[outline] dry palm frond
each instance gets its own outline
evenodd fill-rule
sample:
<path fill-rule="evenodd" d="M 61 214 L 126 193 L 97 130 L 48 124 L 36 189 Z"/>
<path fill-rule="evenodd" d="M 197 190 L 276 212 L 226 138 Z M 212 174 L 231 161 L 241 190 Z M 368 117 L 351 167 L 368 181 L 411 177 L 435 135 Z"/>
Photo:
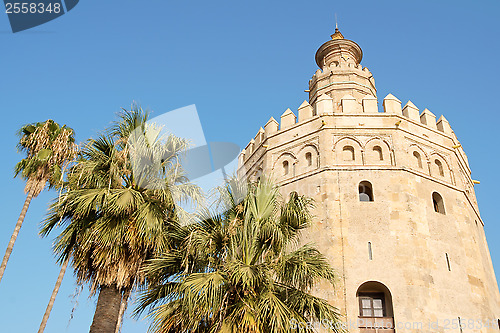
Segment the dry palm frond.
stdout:
<path fill-rule="evenodd" d="M 336 277 L 325 257 L 312 245 L 299 246 L 300 232 L 310 224 L 312 203 L 311 199 L 293 193 L 286 202 L 281 198 L 277 186 L 263 179 L 258 185 L 249 185 L 247 194 L 241 193 L 242 185 L 232 178 L 221 191 L 226 210 L 224 214 L 214 215 L 208 210 L 202 211 L 198 217 L 198 222 L 184 227 L 178 231 L 179 237 L 184 239 L 183 246 L 150 261 L 145 268 L 149 284 L 147 290 L 142 293 L 136 315 L 147 310 L 154 321 L 150 331 L 157 332 L 255 332 L 278 333 L 292 331 L 292 322 L 305 324 L 296 332 L 306 332 L 307 322 L 326 320 L 333 324 L 340 322 L 339 311 L 324 300 L 313 296 L 308 292 L 321 280 L 326 280 L 333 284 Z M 339 333 L 341 325 L 337 325 L 334 331 Z M 243 196 L 243 201 L 234 200 Z"/>
<path fill-rule="evenodd" d="M 26 157 L 17 164 L 15 168 L 15 175 L 20 175 L 26 180 L 25 193 L 31 192 L 36 197 L 45 187 L 48 181 L 49 187 L 61 187 L 63 183 L 63 172 L 74 159 L 78 152 L 78 148 L 74 141 L 74 134 L 73 130 L 65 126 L 60 127 L 58 124 L 51 120 L 45 122 L 26 125 L 19 131 L 20 139 L 18 146 L 19 150 L 26 153 Z"/>
<path fill-rule="evenodd" d="M 81 150 L 78 161 L 68 172 L 68 185 L 60 199 L 51 206 L 49 214 L 42 227 L 41 234 L 46 235 L 59 225 L 63 229 L 56 240 L 54 250 L 60 256 L 60 260 L 70 256 L 79 283 L 88 283 L 94 293 L 102 285 L 115 285 L 122 290 L 128 290 L 144 284 L 146 278 L 142 268 L 145 261 L 165 252 L 175 246 L 175 240 L 171 238 L 173 231 L 178 228 L 179 202 L 187 198 L 197 200 L 200 195 L 199 188 L 189 183 L 182 173 L 182 167 L 178 165 L 176 156 L 182 153 L 187 146 L 186 141 L 173 136 L 161 137 L 158 133 L 158 127 L 146 124 L 148 114 L 138 108 L 120 113 L 120 119 L 108 132 L 88 141 Z M 153 156 L 156 163 L 154 153 L 166 157 L 159 165 L 154 165 L 145 172 L 134 168 L 133 159 Z M 145 186 L 149 182 L 155 182 L 163 186 Z M 136 141 L 130 144 L 131 135 L 137 135 Z"/>

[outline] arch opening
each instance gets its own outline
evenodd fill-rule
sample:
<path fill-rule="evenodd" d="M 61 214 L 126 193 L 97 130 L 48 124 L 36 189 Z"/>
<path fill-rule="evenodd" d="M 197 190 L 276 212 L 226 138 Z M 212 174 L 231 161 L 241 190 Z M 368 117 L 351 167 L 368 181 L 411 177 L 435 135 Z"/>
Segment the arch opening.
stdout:
<path fill-rule="evenodd" d="M 420 154 L 416 151 L 414 151 L 413 154 L 415 161 L 416 164 L 418 168 L 422 169 L 423 168 L 422 164 L 422 160 Z"/>
<path fill-rule="evenodd" d="M 344 146 L 343 149 L 343 154 L 342 154 L 344 162 L 345 161 L 354 161 L 355 159 L 355 152 L 353 147 L 351 146 Z"/>
<path fill-rule="evenodd" d="M 369 202 L 373 201 L 373 191 L 371 183 L 367 181 L 363 181 L 361 182 L 360 182 L 358 187 L 359 193 L 359 201 L 365 202 Z"/>
<path fill-rule="evenodd" d="M 358 289 L 356 294 L 359 304 L 359 317 L 363 319 L 359 321 L 360 332 L 372 332 L 373 325 L 376 325 L 385 332 L 394 332 L 394 318 L 392 296 L 388 288 L 382 283 L 374 281 L 364 282 Z"/>
<path fill-rule="evenodd" d="M 306 163 L 308 167 L 312 166 L 312 156 L 311 152 L 307 152 L 305 155 L 306 161 Z"/>
<path fill-rule="evenodd" d="M 289 162 L 287 161 L 283 161 L 282 165 L 283 167 L 283 175 L 288 175 L 289 171 Z"/>
<path fill-rule="evenodd" d="M 374 146 L 373 148 L 373 152 L 377 160 L 382 161 L 384 160 L 383 156 L 383 152 L 381 147 L 379 146 Z"/>
<path fill-rule="evenodd" d="M 444 173 L 443 164 L 437 159 L 435 159 L 435 163 L 440 176 L 443 177 L 444 177 Z"/>
<path fill-rule="evenodd" d="M 442 196 L 438 193 L 437 192 L 433 192 L 432 195 L 432 199 L 434 211 L 438 213 L 445 214 L 445 210 L 444 203 Z"/>

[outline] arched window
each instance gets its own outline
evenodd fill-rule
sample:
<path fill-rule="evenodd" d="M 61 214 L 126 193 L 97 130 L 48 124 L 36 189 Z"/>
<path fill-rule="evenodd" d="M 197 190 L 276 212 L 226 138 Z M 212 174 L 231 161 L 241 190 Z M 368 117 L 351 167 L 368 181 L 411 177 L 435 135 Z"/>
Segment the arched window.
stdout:
<path fill-rule="evenodd" d="M 371 183 L 367 181 L 361 181 L 359 185 L 359 200 L 364 202 L 373 201 L 373 192 Z"/>
<path fill-rule="evenodd" d="M 284 175 L 288 175 L 289 171 L 289 163 L 288 161 L 284 161 L 282 165 L 283 165 L 283 173 Z"/>
<path fill-rule="evenodd" d="M 373 149 L 374 154 L 378 160 L 383 161 L 383 152 L 381 147 L 379 146 L 374 146 Z"/>
<path fill-rule="evenodd" d="M 344 146 L 343 149 L 343 160 L 346 161 L 354 161 L 355 159 L 355 155 L 354 148 L 351 146 Z"/>
<path fill-rule="evenodd" d="M 439 174 L 442 178 L 444 176 L 444 172 L 442 163 L 437 159 L 435 159 L 435 163 L 438 169 Z"/>
<path fill-rule="evenodd" d="M 423 168 L 422 165 L 422 160 L 420 154 L 416 151 L 414 151 L 413 154 L 417 166 L 422 169 Z"/>
<path fill-rule="evenodd" d="M 363 283 L 358 289 L 357 294 L 359 302 L 359 316 L 365 318 L 387 318 L 388 320 L 383 321 L 387 326 L 381 328 L 389 329 L 394 327 L 392 322 L 393 314 L 392 296 L 388 288 L 379 282 L 371 281 Z M 364 328 L 370 324 L 371 320 L 360 321 L 360 328 Z"/>
<path fill-rule="evenodd" d="M 443 200 L 440 194 L 436 192 L 433 192 L 432 197 L 432 199 L 434 211 L 443 214 L 445 214 L 445 209 Z"/>
<path fill-rule="evenodd" d="M 308 151 L 305 155 L 307 166 L 312 166 L 312 154 L 309 152 Z"/>

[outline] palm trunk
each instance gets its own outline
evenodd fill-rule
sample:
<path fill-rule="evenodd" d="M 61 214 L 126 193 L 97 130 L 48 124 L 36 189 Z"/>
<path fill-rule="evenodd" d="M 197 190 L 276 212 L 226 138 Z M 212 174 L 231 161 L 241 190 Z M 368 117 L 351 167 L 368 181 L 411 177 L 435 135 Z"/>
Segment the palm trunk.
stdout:
<path fill-rule="evenodd" d="M 10 256 L 13 250 L 14 245 L 25 217 L 27 211 L 33 196 L 32 191 L 29 191 L 26 198 L 20 215 L 18 219 L 13 233 L 9 242 L 2 262 L 0 266 L 0 281 L 1 281 L 8 262 Z"/>
<path fill-rule="evenodd" d="M 50 299 L 48 304 L 44 315 L 40 326 L 38 332 L 39 333 L 43 333 L 50 315 L 53 306 L 60 287 L 68 265 L 69 259 L 69 255 L 68 257 L 64 262 L 62 266 L 57 280 Z"/>
<path fill-rule="evenodd" d="M 120 305 L 122 296 L 120 290 L 114 285 L 110 286 L 101 286 L 97 304 L 92 324 L 90 328 L 90 333 L 114 333 L 117 325 L 120 309 Z"/>
<path fill-rule="evenodd" d="M 131 290 L 130 288 L 127 288 L 124 293 L 122 298 L 120 306 L 120 310 L 118 320 L 115 331 L 115 333 L 119 333 L 120 331 L 123 320 L 123 317 L 126 309 L 129 296 L 130 296 Z"/>

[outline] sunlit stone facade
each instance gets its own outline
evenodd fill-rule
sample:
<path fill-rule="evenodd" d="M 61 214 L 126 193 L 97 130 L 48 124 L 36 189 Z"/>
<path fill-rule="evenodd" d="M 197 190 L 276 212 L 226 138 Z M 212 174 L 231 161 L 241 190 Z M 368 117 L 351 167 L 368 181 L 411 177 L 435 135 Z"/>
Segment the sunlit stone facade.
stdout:
<path fill-rule="evenodd" d="M 500 296 L 476 199 L 467 157 L 447 120 L 442 115 L 436 122 L 436 116 L 427 109 L 421 111 L 410 101 L 402 107 L 401 102 L 391 94 L 385 97 L 379 109 L 374 79 L 369 70 L 361 65 L 362 50 L 355 42 L 345 39 L 337 29 L 331 39 L 322 45 L 316 53 L 316 62 L 319 68 L 309 82 L 309 99 L 298 108 L 298 117 L 289 109 L 284 112 L 279 123 L 272 117 L 250 142 L 240 156 L 240 174 L 254 181 L 263 175 L 274 178 L 282 186 L 283 196 L 293 191 L 315 198 L 316 204 L 314 222 L 303 241 L 315 243 L 329 259 L 338 273 L 338 282 L 334 290 L 327 283 L 318 287 L 317 293 L 339 308 L 351 332 L 393 332 L 391 328 L 375 330 L 372 324 L 394 325 L 396 332 L 461 332 L 458 323 L 462 324 L 462 332 L 499 332 Z"/>

